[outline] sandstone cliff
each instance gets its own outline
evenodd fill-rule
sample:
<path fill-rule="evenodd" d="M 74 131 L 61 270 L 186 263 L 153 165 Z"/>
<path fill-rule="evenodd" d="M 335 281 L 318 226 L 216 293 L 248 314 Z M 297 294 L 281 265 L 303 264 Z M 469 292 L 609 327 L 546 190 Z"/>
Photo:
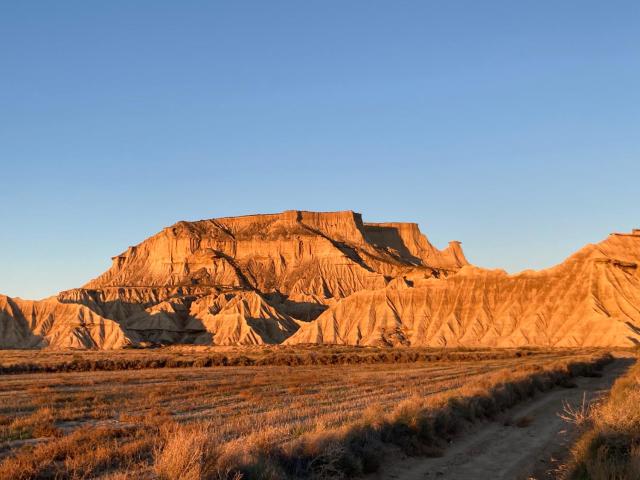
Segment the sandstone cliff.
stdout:
<path fill-rule="evenodd" d="M 587 246 L 553 269 L 514 275 L 474 267 L 468 264 L 459 242 L 451 242 L 445 250 L 436 249 L 414 223 L 364 223 L 360 215 L 351 211 L 326 213 L 289 211 L 278 214 L 235 217 L 176 223 L 113 258 L 112 268 L 83 286 L 40 301 L 28 301 L 0 296 L 0 348 L 119 348 L 129 345 L 182 343 L 216 345 L 256 345 L 274 343 L 320 343 L 453 346 L 458 345 L 514 346 L 519 345 L 631 345 L 640 341 L 640 232 L 613 235 L 599 244 Z"/>
<path fill-rule="evenodd" d="M 59 293 L 58 297 L 35 302 L 4 299 L 0 321 L 0 347 L 66 347 L 115 348 L 142 342 L 158 343 L 247 344 L 280 343 L 296 331 L 301 320 L 312 320 L 333 303 L 358 291 L 384 288 L 393 278 L 405 276 L 423 278 L 448 276 L 467 263 L 459 248 L 437 251 L 413 224 L 390 224 L 384 227 L 364 224 L 360 215 L 350 211 L 322 213 L 289 210 L 280 214 L 222 218 L 192 222 L 179 222 L 116 256 L 110 269 L 81 288 Z"/>
<path fill-rule="evenodd" d="M 418 269 L 424 276 L 455 271 L 467 263 L 459 248 L 450 248 L 442 252 L 431 246 L 414 224 L 394 224 L 380 233 L 381 227 L 364 225 L 360 215 L 350 211 L 330 213 L 288 211 L 281 214 L 224 218 L 194 222 L 179 222 L 113 258 L 113 265 L 107 272 L 85 285 L 86 289 L 102 289 L 112 287 L 142 287 L 197 286 L 221 289 L 253 289 L 263 292 L 278 292 L 291 296 L 315 296 L 319 298 L 343 298 L 359 290 L 380 288 L 386 285 L 385 275 L 394 276 Z"/>

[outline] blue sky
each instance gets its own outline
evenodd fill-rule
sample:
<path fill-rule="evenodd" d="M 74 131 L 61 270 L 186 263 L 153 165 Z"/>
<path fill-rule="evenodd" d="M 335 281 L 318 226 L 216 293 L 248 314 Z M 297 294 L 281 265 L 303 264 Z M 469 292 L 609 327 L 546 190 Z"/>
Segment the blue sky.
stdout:
<path fill-rule="evenodd" d="M 610 232 L 640 226 L 640 3 L 636 1 L 284 1 L 66 1 L 54 2 L 0 2 L 0 293 L 35 299 L 83 284 L 109 267 L 111 257 L 175 221 L 294 209 L 361 211 L 369 221 L 417 221 L 435 245 L 443 248 L 449 239 L 461 240 L 470 262 L 514 271 L 552 266 L 587 242 L 599 241 Z"/>

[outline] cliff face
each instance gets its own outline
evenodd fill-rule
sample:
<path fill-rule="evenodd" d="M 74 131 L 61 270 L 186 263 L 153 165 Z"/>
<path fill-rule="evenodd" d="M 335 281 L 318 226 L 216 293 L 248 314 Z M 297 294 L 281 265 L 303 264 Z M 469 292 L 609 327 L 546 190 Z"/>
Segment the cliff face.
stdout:
<path fill-rule="evenodd" d="M 443 270 L 454 272 L 469 264 L 464 255 L 459 242 L 453 240 L 444 251 L 437 250 L 420 231 L 418 225 L 414 223 L 367 223 L 364 228 L 368 238 L 374 245 L 395 253 L 405 261 L 428 265 Z"/>
<path fill-rule="evenodd" d="M 414 223 L 364 223 L 360 215 L 351 211 L 326 213 L 289 211 L 278 214 L 222 218 L 174 224 L 113 258 L 112 268 L 82 287 L 39 301 L 28 301 L 0 296 L 0 348 L 44 347 L 119 348 L 129 345 L 182 343 L 223 345 L 284 343 L 310 343 L 513 346 L 518 345 L 629 345 L 640 341 L 640 233 L 613 235 L 598 245 L 589 245 L 553 269 L 512 275 L 470 266 L 458 242 L 451 242 L 445 250 L 436 249 Z"/>
<path fill-rule="evenodd" d="M 438 252 L 413 225 L 412 237 L 393 227 L 385 227 L 388 232 L 396 231 L 395 235 L 379 235 L 362 222 L 360 215 L 350 211 L 330 213 L 289 211 L 282 214 L 224 218 L 194 222 L 179 222 L 113 258 L 113 265 L 107 272 L 86 284 L 85 289 L 102 291 L 115 288 L 135 288 L 140 292 L 147 287 L 149 296 L 159 288 L 175 287 L 223 290 L 241 289 L 286 295 L 290 300 L 313 297 L 321 301 L 346 297 L 357 291 L 385 287 L 389 277 L 414 272 L 426 277 L 454 272 L 467 262 L 458 261 L 452 251 Z M 403 245 L 404 236 L 413 243 L 408 246 Z M 413 250 L 418 256 L 407 253 Z M 370 233 L 376 237 L 371 242 Z M 387 236 L 392 242 L 385 242 Z"/>
<path fill-rule="evenodd" d="M 406 224 L 385 227 L 391 243 L 378 235 L 375 242 L 370 239 L 370 227 L 364 224 L 360 215 L 350 211 L 325 213 L 288 210 L 280 214 L 233 217 L 177 223 L 115 257 L 110 269 L 81 288 L 60 293 L 58 297 L 36 302 L 13 301 L 13 307 L 3 310 L 0 346 L 33 346 L 115 348 L 139 342 L 164 343 L 245 344 L 280 343 L 296 331 L 300 320 L 311 321 L 331 304 L 358 291 L 384 288 L 393 278 L 407 275 L 420 278 L 450 275 L 461 266 L 448 251 L 440 252 L 432 246 L 413 224 L 409 233 L 400 233 Z M 25 316 L 34 320 L 25 323 Z M 416 243 L 405 246 L 404 241 Z"/>
<path fill-rule="evenodd" d="M 369 247 L 362 234 L 360 217 L 352 212 L 341 212 L 326 214 L 292 211 L 276 215 L 260 215 L 180 223 L 168 228 L 116 257 L 110 270 L 84 286 L 90 289 L 101 289 L 107 287 L 134 286 L 139 287 L 196 286 L 233 289 L 256 289 L 264 292 L 279 291 L 287 294 L 299 292 L 327 296 L 345 296 L 363 288 L 375 288 L 385 285 L 382 276 L 363 261 L 357 251 Z"/>
<path fill-rule="evenodd" d="M 415 283 L 412 288 L 400 283 L 391 288 L 359 292 L 339 302 L 287 340 L 288 344 L 305 343 L 329 343 L 371 345 L 472 346 L 615 346 L 640 344 L 640 234 L 634 235 L 612 235 L 600 244 L 587 246 L 558 266 L 547 270 L 510 275 L 503 272 L 465 266 L 457 274 L 444 279 L 429 279 Z"/>

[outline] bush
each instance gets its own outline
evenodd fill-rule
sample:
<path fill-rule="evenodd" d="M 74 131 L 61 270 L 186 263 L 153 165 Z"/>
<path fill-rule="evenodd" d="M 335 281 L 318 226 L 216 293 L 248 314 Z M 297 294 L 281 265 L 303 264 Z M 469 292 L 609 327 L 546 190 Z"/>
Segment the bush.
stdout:
<path fill-rule="evenodd" d="M 634 480 L 640 478 L 640 407 L 640 364 L 636 364 L 625 376 L 617 380 L 606 399 L 587 412 L 579 412 L 580 419 L 577 412 L 568 412 L 576 424 L 587 423 L 587 429 L 572 450 L 572 459 L 567 478 L 575 480 Z"/>

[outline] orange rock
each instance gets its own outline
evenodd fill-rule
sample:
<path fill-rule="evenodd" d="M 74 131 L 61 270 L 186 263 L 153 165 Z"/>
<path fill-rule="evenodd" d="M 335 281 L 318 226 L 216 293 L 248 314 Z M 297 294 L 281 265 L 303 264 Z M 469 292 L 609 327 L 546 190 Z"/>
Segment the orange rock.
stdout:
<path fill-rule="evenodd" d="M 529 271 L 516 275 L 507 275 L 504 271 L 465 266 L 456 274 L 444 279 L 430 279 L 414 284 L 413 288 L 399 288 L 395 284 L 383 289 L 358 292 L 340 301 L 288 339 L 287 344 L 312 343 L 328 343 L 362 345 L 461 346 L 492 346 L 497 347 L 530 346 L 632 346 L 640 343 L 640 235 L 613 235 L 601 243 L 587 246 L 556 267 L 538 272 Z"/>
<path fill-rule="evenodd" d="M 279 214 L 255 215 L 176 223 L 115 257 L 110 269 L 84 286 L 41 301 L 28 301 L 0 296 L 0 348 L 36 347 L 117 348 L 140 342 L 210 344 L 322 343 L 453 346 L 458 345 L 514 346 L 519 345 L 631 345 L 640 341 L 640 232 L 612 235 L 599 245 L 589 245 L 555 268 L 509 276 L 503 271 L 482 269 L 469 265 L 458 241 L 441 251 L 434 247 L 414 223 L 364 223 L 360 214 L 349 211 L 324 213 L 288 210 Z"/>

